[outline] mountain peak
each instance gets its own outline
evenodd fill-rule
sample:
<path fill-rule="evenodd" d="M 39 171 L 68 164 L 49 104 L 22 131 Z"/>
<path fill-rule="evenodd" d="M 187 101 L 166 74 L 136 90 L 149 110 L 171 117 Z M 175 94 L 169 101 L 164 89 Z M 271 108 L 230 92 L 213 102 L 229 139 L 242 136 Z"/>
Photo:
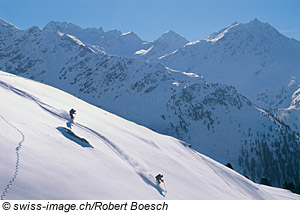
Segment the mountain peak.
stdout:
<path fill-rule="evenodd" d="M 142 43 L 143 42 L 141 38 L 136 34 L 132 31 L 129 31 L 131 32 L 123 33 L 122 32 L 121 37 L 125 37 L 127 39 L 137 41 L 138 43 Z"/>
<path fill-rule="evenodd" d="M 205 39 L 208 42 L 216 42 L 220 39 L 224 37 L 230 37 L 230 38 L 235 40 L 239 38 L 241 39 L 249 37 L 265 39 L 272 38 L 272 39 L 286 37 L 281 34 L 273 27 L 268 23 L 261 22 L 261 21 L 256 18 L 246 23 L 242 24 L 242 23 L 235 22 L 228 26 L 212 34 Z"/>
<path fill-rule="evenodd" d="M 76 25 L 71 23 L 64 22 L 50 21 L 43 29 L 43 30 L 48 31 L 55 31 L 55 32 L 59 31 L 64 33 L 77 32 L 83 31 L 96 32 L 104 33 L 102 27 L 98 28 L 88 28 L 84 29 L 79 26 Z"/>
<path fill-rule="evenodd" d="M 132 31 L 124 33 L 122 33 L 121 36 L 135 35 L 137 35 Z"/>
<path fill-rule="evenodd" d="M 250 21 L 250 22 L 243 24 L 242 23 L 242 27 L 254 36 L 257 37 L 271 38 L 272 40 L 276 38 L 287 38 L 287 37 L 278 32 L 276 29 L 267 22 L 262 22 L 256 18 L 255 19 Z"/>
<path fill-rule="evenodd" d="M 16 26 L 10 23 L 9 22 L 2 19 L 0 19 L 0 28 L 4 28 L 12 30 L 19 30 Z"/>
<path fill-rule="evenodd" d="M 176 32 L 171 29 L 169 30 L 163 34 L 164 36 L 164 34 L 171 35 L 178 35 Z"/>
<path fill-rule="evenodd" d="M 123 35 L 122 34 L 122 32 L 116 29 L 113 29 L 105 32 L 105 36 L 110 36 L 115 37 Z"/>
<path fill-rule="evenodd" d="M 247 23 L 246 23 L 242 25 L 248 26 L 252 26 L 257 28 L 261 27 L 270 28 L 274 29 L 270 24 L 266 22 L 267 23 L 265 23 L 261 21 L 256 18 L 254 18 L 254 19 L 250 21 Z"/>
<path fill-rule="evenodd" d="M 175 32 L 176 31 L 170 30 L 166 32 L 161 35 L 157 40 L 168 40 L 172 38 L 175 39 L 180 40 L 184 40 L 186 44 L 187 43 L 189 42 L 189 41 L 180 35 Z"/>
<path fill-rule="evenodd" d="M 260 24 L 265 24 L 256 18 L 252 19 L 254 20 L 249 21 L 249 23 Z"/>
<path fill-rule="evenodd" d="M 189 41 L 172 30 L 169 30 L 160 36 L 159 38 L 152 42 L 152 41 L 147 43 L 147 45 L 151 44 L 152 45 L 146 49 L 148 50 L 142 49 L 136 52 L 136 56 L 143 56 L 147 58 L 152 60 L 157 59 L 167 54 L 172 52 L 188 43 Z"/>
<path fill-rule="evenodd" d="M 24 32 L 28 32 L 27 33 L 39 32 L 40 30 L 38 26 L 33 26 L 31 27 Z"/>
<path fill-rule="evenodd" d="M 43 29 L 43 30 L 50 31 L 62 31 L 64 29 L 71 29 L 69 28 L 74 29 L 81 30 L 81 28 L 80 27 L 75 25 L 71 23 L 61 22 L 54 21 L 50 21 Z"/>
<path fill-rule="evenodd" d="M 159 38 L 154 41 L 154 43 L 159 43 L 170 44 L 177 44 L 176 46 L 180 47 L 188 43 L 189 41 L 185 38 L 178 34 L 172 30 L 170 30 L 162 34 Z"/>

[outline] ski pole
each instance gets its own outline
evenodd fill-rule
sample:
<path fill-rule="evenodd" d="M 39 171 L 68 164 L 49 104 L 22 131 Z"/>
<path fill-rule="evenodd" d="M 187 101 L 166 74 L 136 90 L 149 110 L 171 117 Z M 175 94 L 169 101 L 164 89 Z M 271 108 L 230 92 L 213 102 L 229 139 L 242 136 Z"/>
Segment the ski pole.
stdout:
<path fill-rule="evenodd" d="M 166 187 L 165 182 L 163 182 L 166 193 L 167 193 L 167 191 Z"/>

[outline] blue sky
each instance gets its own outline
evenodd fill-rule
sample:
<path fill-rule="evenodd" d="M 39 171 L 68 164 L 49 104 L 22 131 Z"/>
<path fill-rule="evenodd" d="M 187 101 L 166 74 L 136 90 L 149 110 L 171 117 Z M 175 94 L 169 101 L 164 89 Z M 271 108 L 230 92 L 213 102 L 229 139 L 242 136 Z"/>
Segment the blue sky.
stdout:
<path fill-rule="evenodd" d="M 151 40 L 155 39 L 165 32 L 171 29 L 190 40 L 191 41 L 202 39 L 214 32 L 236 21 L 244 23 L 256 18 L 264 22 L 268 22 L 279 31 L 288 36 L 300 40 L 300 0 L 0 0 L 0 18 L 9 21 L 21 29 L 26 29 L 34 25 L 38 26 L 42 28 L 50 21 L 64 21 L 73 23 L 83 27 L 102 27 L 106 31 L 112 29 L 118 29 L 124 32 L 133 31 L 144 40 Z"/>

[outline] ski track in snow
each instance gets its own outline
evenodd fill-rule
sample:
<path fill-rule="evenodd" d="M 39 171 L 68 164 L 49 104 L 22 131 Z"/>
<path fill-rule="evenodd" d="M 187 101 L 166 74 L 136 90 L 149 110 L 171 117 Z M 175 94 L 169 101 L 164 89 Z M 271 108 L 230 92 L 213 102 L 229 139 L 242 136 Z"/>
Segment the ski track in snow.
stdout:
<path fill-rule="evenodd" d="M 0 116 L 4 121 L 21 134 L 22 138 L 18 143 L 18 146 L 16 148 L 16 161 L 14 173 L 13 177 L 11 179 L 6 186 L 1 196 L 1 200 L 4 200 L 5 197 L 11 187 L 16 180 L 18 174 L 20 159 L 20 154 L 19 150 L 21 149 L 22 145 L 22 144 L 25 140 L 25 135 L 21 131 L 8 121 L 1 115 Z"/>
<path fill-rule="evenodd" d="M 154 176 L 151 175 L 150 170 L 147 170 L 147 168 L 141 166 L 138 162 L 131 158 L 122 150 L 117 146 L 114 144 L 104 136 L 97 132 L 85 126 L 78 123 L 74 123 L 75 125 L 84 130 L 94 135 L 107 145 L 112 151 L 129 165 L 134 169 L 136 173 L 140 176 L 145 183 L 151 186 L 157 190 L 162 196 L 165 196 L 160 188 L 156 183 L 154 179 Z M 0 86 L 10 90 L 18 95 L 29 99 L 33 101 L 34 102 L 45 111 L 58 118 L 69 121 L 70 120 L 68 116 L 68 115 L 63 112 L 61 113 L 57 110 L 51 106 L 48 106 L 50 105 L 44 103 L 37 98 L 30 94 L 24 91 L 14 87 L 2 81 L 0 81 Z"/>
<path fill-rule="evenodd" d="M 131 158 L 121 149 L 104 136 L 93 130 L 85 126 L 78 123 L 73 123 L 77 126 L 96 136 L 96 137 L 101 139 L 115 154 L 123 160 L 134 169 L 137 174 L 141 177 L 143 181 L 154 188 L 163 196 L 165 196 L 162 189 L 155 183 L 154 176 L 151 175 L 150 171 L 146 168 L 141 166 L 138 162 Z"/>
<path fill-rule="evenodd" d="M 53 115 L 58 116 L 56 117 L 67 119 L 66 117 L 62 117 L 59 113 L 54 112 L 55 108 L 44 103 L 37 98 L 30 94 L 24 91 L 14 87 L 2 81 L 0 81 L 0 86 L 1 86 L 6 89 L 8 89 L 20 96 L 27 98 L 33 101 L 34 102 L 43 109 L 48 112 L 52 114 Z"/>

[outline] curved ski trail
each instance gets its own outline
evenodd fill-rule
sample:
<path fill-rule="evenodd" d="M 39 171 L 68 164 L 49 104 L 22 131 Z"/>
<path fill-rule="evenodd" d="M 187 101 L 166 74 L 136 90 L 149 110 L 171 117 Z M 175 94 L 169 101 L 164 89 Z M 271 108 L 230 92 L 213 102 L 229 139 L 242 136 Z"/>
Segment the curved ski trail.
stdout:
<path fill-rule="evenodd" d="M 140 176 L 145 183 L 151 186 L 157 190 L 161 195 L 165 196 L 157 185 L 154 179 L 154 176 L 152 176 L 150 170 L 149 170 L 145 167 L 141 166 L 138 161 L 135 160 L 128 155 L 121 149 L 104 136 L 97 132 L 79 123 L 73 123 L 77 126 L 83 129 L 101 139 L 114 153 L 129 165 L 133 168 L 136 173 Z"/>
<path fill-rule="evenodd" d="M 21 131 L 4 118 L 1 114 L 0 116 L 4 121 L 21 134 L 22 138 L 18 143 L 18 146 L 16 148 L 16 161 L 14 173 L 13 177 L 11 179 L 6 186 L 1 196 L 1 200 L 4 200 L 5 197 L 11 187 L 16 180 L 18 174 L 20 159 L 20 154 L 19 150 L 21 149 L 22 145 L 22 144 L 25 140 L 25 136 L 22 131 Z"/>

